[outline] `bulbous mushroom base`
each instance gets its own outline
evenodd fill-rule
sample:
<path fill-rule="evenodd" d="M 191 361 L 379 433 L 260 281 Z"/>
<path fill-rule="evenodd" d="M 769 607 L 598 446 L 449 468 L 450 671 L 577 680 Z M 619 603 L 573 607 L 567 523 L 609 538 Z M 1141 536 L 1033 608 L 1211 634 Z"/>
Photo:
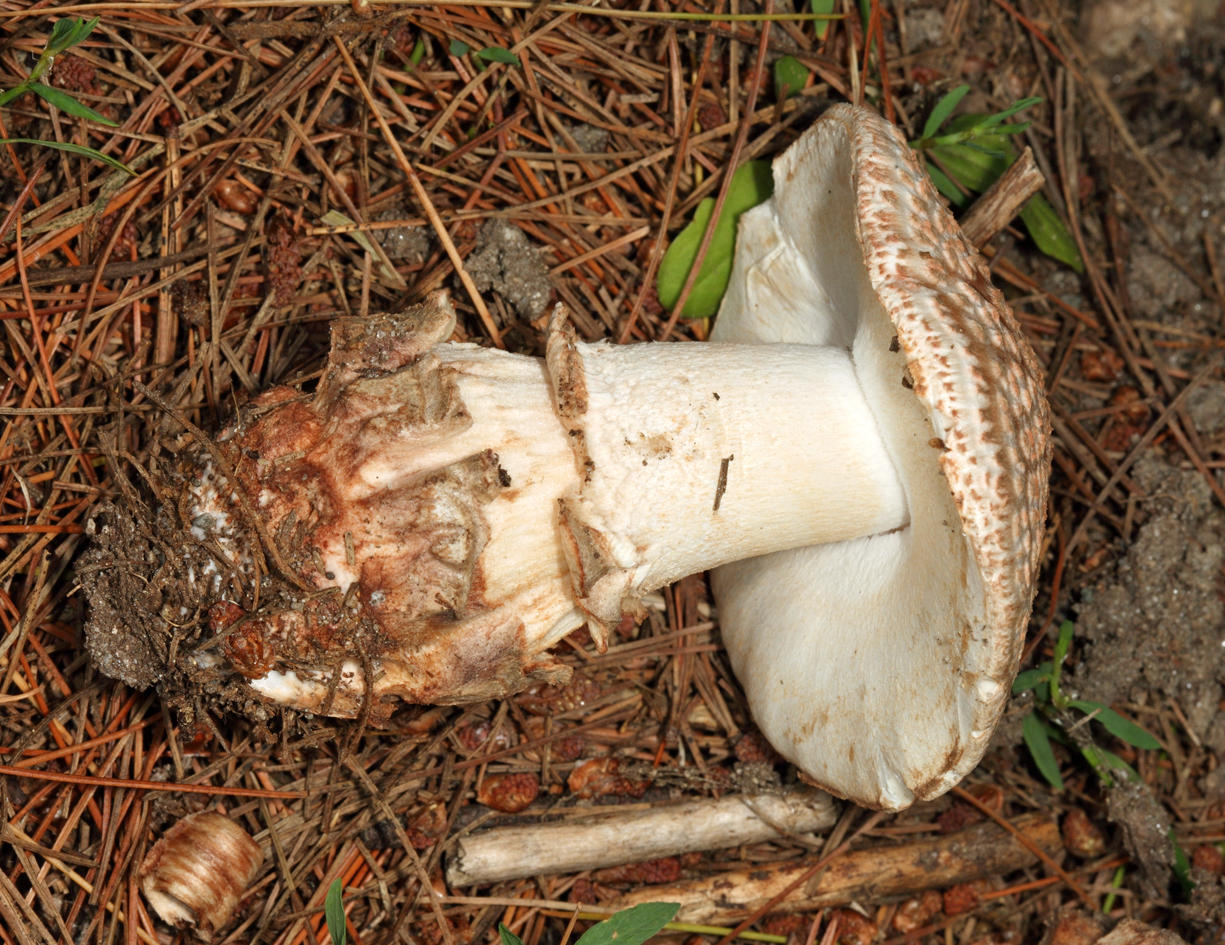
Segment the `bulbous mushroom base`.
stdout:
<path fill-rule="evenodd" d="M 215 442 L 184 441 L 180 462 L 159 487 L 163 502 L 134 534 L 121 513 L 104 510 L 94 523 L 96 544 L 82 576 L 92 606 L 86 644 L 101 669 L 139 687 L 157 682 L 228 693 L 228 702 L 258 699 L 333 716 L 385 715 L 398 699 L 418 703 L 465 703 L 516 691 L 535 681 L 562 682 L 570 673 L 546 651 L 585 619 L 573 603 L 567 566 L 559 548 L 556 502 L 577 480 L 572 450 L 553 409 L 551 391 L 541 361 L 462 344 L 438 345 L 453 332 L 454 313 L 443 295 L 405 314 L 338 324 L 327 369 L 314 396 L 276 387 L 253 400 Z"/>

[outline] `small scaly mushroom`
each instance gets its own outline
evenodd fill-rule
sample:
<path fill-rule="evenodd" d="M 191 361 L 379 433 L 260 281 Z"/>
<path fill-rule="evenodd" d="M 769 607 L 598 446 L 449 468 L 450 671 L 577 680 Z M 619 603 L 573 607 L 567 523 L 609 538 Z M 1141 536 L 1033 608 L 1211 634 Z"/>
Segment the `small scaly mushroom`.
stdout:
<path fill-rule="evenodd" d="M 140 866 L 141 890 L 160 919 L 175 927 L 191 926 L 199 935 L 210 935 L 222 928 L 230 921 L 240 900 L 262 863 L 263 851 L 237 823 L 217 811 L 201 811 L 187 816 L 173 824 L 149 851 Z"/>

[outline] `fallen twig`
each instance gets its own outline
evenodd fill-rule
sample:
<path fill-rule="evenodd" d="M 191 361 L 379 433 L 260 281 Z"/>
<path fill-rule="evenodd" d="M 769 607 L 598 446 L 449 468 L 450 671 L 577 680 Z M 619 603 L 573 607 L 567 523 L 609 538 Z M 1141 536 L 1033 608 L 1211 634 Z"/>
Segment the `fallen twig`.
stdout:
<path fill-rule="evenodd" d="M 800 885 L 778 908 L 783 911 L 808 911 L 861 899 L 876 903 L 887 897 L 902 896 L 929 888 L 948 886 L 1032 865 L 1038 859 L 1017 840 L 993 823 L 984 823 L 953 834 L 882 848 L 854 851 L 833 860 L 826 869 Z M 604 905 L 618 910 L 646 901 L 680 902 L 678 921 L 728 923 L 755 912 L 810 868 L 809 862 L 794 862 L 730 871 L 698 879 L 642 888 Z M 1059 849 L 1060 839 L 1056 821 L 1042 814 L 1018 819 L 1015 827 L 1039 848 L 1051 853 Z"/>
<path fill-rule="evenodd" d="M 961 221 L 963 233 L 977 247 L 982 247 L 1011 222 L 1028 200 L 1041 189 L 1044 183 L 1044 178 L 1035 161 L 1031 149 L 1027 147 L 1019 157 L 972 206 Z"/>
<path fill-rule="evenodd" d="M 546 874 L 566 873 L 637 862 L 685 852 L 718 849 L 826 829 L 835 822 L 835 804 L 825 792 L 809 790 L 780 794 L 762 794 L 697 800 L 628 811 L 616 809 L 577 821 L 496 828 L 460 839 L 446 867 L 449 885 L 464 886 Z"/>

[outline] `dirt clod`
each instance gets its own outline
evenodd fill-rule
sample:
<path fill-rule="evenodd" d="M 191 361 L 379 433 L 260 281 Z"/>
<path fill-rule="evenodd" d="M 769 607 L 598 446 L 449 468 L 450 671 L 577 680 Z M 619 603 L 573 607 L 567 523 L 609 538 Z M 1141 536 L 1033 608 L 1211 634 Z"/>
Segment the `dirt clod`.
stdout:
<path fill-rule="evenodd" d="M 465 266 L 480 291 L 495 291 L 514 307 L 520 318 L 529 321 L 540 316 L 547 306 L 552 290 L 546 266 L 540 252 L 519 228 L 501 219 L 492 219 L 482 226 L 478 234 L 475 251 L 465 260 Z"/>
<path fill-rule="evenodd" d="M 1168 835 L 1170 827 L 1169 815 L 1153 795 L 1150 789 L 1141 782 L 1123 781 L 1115 784 L 1108 792 L 1107 811 L 1109 819 L 1120 828 L 1126 847 L 1140 871 L 1140 878 L 1146 897 L 1153 899 L 1164 899 L 1167 894 L 1174 858 L 1174 850 Z"/>

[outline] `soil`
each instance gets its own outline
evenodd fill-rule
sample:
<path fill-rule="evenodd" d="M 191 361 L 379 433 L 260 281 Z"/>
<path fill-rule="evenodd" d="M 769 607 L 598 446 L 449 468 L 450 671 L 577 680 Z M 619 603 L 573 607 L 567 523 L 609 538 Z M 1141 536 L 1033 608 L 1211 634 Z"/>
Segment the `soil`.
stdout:
<path fill-rule="evenodd" d="M 1082 590 L 1077 612 L 1078 637 L 1088 642 L 1076 670 L 1074 686 L 1079 696 L 1108 704 L 1171 700 L 1178 704 L 1193 733 L 1213 751 L 1225 757 L 1225 714 L 1220 709 L 1225 678 L 1225 604 L 1222 600 L 1222 568 L 1225 564 L 1225 514 L 1198 472 L 1180 469 L 1151 453 L 1135 465 L 1133 473 L 1145 496 L 1136 503 L 1142 524 L 1121 557 L 1096 581 Z"/>
<path fill-rule="evenodd" d="M 552 293 L 546 264 L 541 252 L 519 228 L 501 219 L 493 219 L 484 224 L 479 232 L 474 252 L 465 261 L 465 267 L 479 290 L 494 292 L 510 303 L 523 321 L 531 322 L 543 315 Z"/>

